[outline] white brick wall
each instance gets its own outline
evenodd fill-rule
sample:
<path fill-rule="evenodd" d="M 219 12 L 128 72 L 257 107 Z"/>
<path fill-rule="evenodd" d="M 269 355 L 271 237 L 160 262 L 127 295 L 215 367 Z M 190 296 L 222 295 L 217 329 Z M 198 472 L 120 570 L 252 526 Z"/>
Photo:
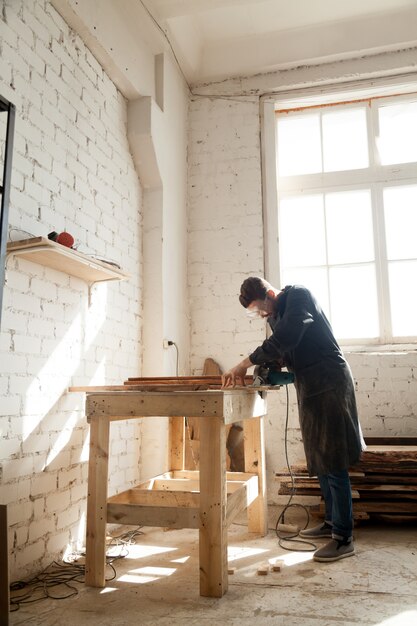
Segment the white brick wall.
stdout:
<path fill-rule="evenodd" d="M 253 323 L 245 325 L 241 324 L 242 312 L 236 296 L 241 280 L 250 273 L 263 273 L 262 215 L 259 209 L 261 205 L 261 181 L 258 106 L 255 102 L 231 102 L 221 99 L 196 98 L 191 100 L 189 127 L 189 228 L 188 273 L 190 292 L 191 322 L 191 371 L 199 372 L 206 356 L 215 356 L 225 367 L 238 359 L 261 337 L 261 327 Z M 244 329 L 246 336 L 241 336 Z"/>
<path fill-rule="evenodd" d="M 259 111 L 258 104 L 234 96 L 229 99 L 211 97 L 191 99 L 189 129 L 189 289 L 191 308 L 191 366 L 194 373 L 201 372 L 201 364 L 207 356 L 216 359 L 224 369 L 233 366 L 243 357 L 248 355 L 265 337 L 264 322 L 248 320 L 238 301 L 239 288 L 243 279 L 252 274 L 263 275 L 263 250 Z M 391 353 L 346 353 L 357 385 L 357 399 L 363 432 L 369 436 L 417 435 L 417 381 L 416 350 Z M 286 501 L 286 497 L 278 498 L 274 472 L 285 467 L 284 444 L 284 430 L 286 406 L 285 389 L 269 394 L 268 403 L 269 411 L 266 423 L 266 452 L 268 476 L 268 496 L 270 502 Z M 295 390 L 290 386 L 290 413 L 288 437 L 289 458 L 292 463 L 304 461 L 296 407 Z M 227 92 L 227 82 L 220 85 L 204 86 L 212 95 L 219 88 Z M 259 76 L 257 86 L 262 89 Z"/>
<path fill-rule="evenodd" d="M 47 0 L 0 0 L 0 93 L 17 106 L 9 225 L 37 236 L 64 229 L 73 234 L 82 252 L 115 261 L 131 274 L 129 281 L 95 285 L 89 307 L 87 285 L 82 280 L 15 257 L 9 258 L 0 339 L 0 501 L 9 505 L 12 580 L 41 569 L 67 547 L 83 541 L 87 470 L 88 430 L 84 416 L 83 395 L 65 393 L 69 385 L 119 384 L 129 376 L 140 374 L 141 300 L 141 191 L 129 152 L 126 134 L 126 101 L 79 38 L 69 28 Z M 117 423 L 117 445 L 112 449 L 110 493 L 132 486 L 138 477 L 139 425 Z"/>

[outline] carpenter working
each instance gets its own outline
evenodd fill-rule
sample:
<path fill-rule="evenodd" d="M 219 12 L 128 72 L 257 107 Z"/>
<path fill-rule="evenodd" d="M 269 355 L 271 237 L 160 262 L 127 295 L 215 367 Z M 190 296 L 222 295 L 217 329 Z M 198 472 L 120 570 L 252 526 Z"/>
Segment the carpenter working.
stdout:
<path fill-rule="evenodd" d="M 348 468 L 359 460 L 364 443 L 358 418 L 352 374 L 334 335 L 330 324 L 317 301 L 309 290 L 301 286 L 287 286 L 280 291 L 261 278 L 249 276 L 241 286 L 239 300 L 246 309 L 249 316 L 266 318 L 272 330 L 271 336 L 267 339 L 246 358 L 222 376 L 223 387 L 233 387 L 237 384 L 244 385 L 247 369 L 254 365 L 284 366 L 295 375 L 294 383 L 297 394 L 300 425 L 309 474 L 318 477 L 325 504 L 325 517 L 324 522 L 312 528 L 301 531 L 300 535 L 311 539 L 330 538 L 329 542 L 314 553 L 314 560 L 322 562 L 336 561 L 354 554 L 353 531 L 352 496 Z"/>

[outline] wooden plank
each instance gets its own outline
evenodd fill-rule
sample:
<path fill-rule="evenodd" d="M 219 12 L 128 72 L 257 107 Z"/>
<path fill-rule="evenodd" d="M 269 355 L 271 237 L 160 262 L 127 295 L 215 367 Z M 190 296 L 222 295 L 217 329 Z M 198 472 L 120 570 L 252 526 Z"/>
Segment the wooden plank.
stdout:
<path fill-rule="evenodd" d="M 168 472 L 169 476 L 163 475 L 158 476 L 157 478 L 164 478 L 168 477 L 175 478 L 183 478 L 198 479 L 200 472 L 191 470 L 179 470 L 177 471 Z M 226 471 L 226 479 L 228 483 L 235 481 L 240 482 L 244 482 L 249 480 L 253 477 L 254 473 L 244 472 L 236 472 Z"/>
<path fill-rule="evenodd" d="M 411 475 L 404 473 L 399 474 L 397 473 L 379 473 L 365 473 L 361 476 L 351 476 L 351 482 L 354 481 L 356 485 L 361 486 L 359 485 L 386 484 L 393 484 L 397 483 L 411 485 L 417 485 L 417 474 Z"/>
<path fill-rule="evenodd" d="M 121 391 L 126 392 L 130 391 L 130 387 L 126 387 L 125 385 L 109 385 L 107 386 L 74 386 L 68 387 L 67 392 L 74 392 L 78 393 L 82 392 L 85 393 L 106 392 Z"/>
<path fill-rule="evenodd" d="M 239 488 L 235 490 L 233 494 L 228 495 L 227 501 L 226 524 L 228 526 L 232 523 L 236 516 L 251 504 L 258 496 L 258 476 L 252 476 L 252 478 L 242 484 L 239 484 Z M 230 483 L 228 487 L 229 490 Z"/>
<path fill-rule="evenodd" d="M 376 491 L 377 492 L 408 492 L 417 493 L 417 483 L 413 484 L 400 484 L 398 481 L 398 476 L 392 476 L 397 482 L 389 484 L 369 484 L 364 482 L 360 482 L 355 480 L 351 480 L 351 487 L 362 492 Z M 295 479 L 294 484 L 297 491 L 301 489 L 308 491 L 310 489 L 321 489 L 318 480 L 307 481 Z M 287 493 L 292 490 L 292 481 L 286 480 L 281 480 L 280 487 L 288 490 Z"/>
<path fill-rule="evenodd" d="M 169 418 L 169 453 L 170 457 L 169 461 L 171 470 L 180 470 L 184 468 L 184 417 L 174 416 Z"/>
<path fill-rule="evenodd" d="M 153 486 L 153 491 L 182 491 L 193 492 L 193 491 L 200 492 L 200 479 L 195 479 L 173 478 L 171 479 L 155 479 Z M 237 490 L 245 481 L 233 481 L 227 482 L 227 492 L 231 493 Z"/>
<path fill-rule="evenodd" d="M 349 476 L 364 476 L 381 475 L 385 473 L 389 474 L 394 471 L 394 469 L 386 463 L 377 464 L 368 466 L 364 461 L 362 464 L 349 469 Z M 417 468 L 403 468 L 396 466 L 395 468 L 395 474 L 401 476 L 408 477 L 417 475 Z M 301 477 L 308 477 L 308 473 L 307 468 L 303 465 L 294 465 L 291 467 L 294 476 Z M 284 476 L 289 476 L 288 472 L 282 471 L 276 474 L 277 477 Z"/>
<path fill-rule="evenodd" d="M 221 382 L 221 375 L 191 375 L 189 376 L 158 376 L 136 377 L 129 377 L 125 382 L 125 384 L 133 382 L 143 382 L 147 383 L 152 382 L 159 382 L 168 384 L 172 383 L 191 382 L 201 382 L 208 381 Z"/>
<path fill-rule="evenodd" d="M 267 508 L 266 487 L 264 439 L 263 426 L 263 417 L 251 420 L 244 420 L 244 430 L 245 472 L 257 474 L 258 478 L 258 497 L 248 506 L 248 528 L 249 532 L 255 532 L 264 536 L 267 532 Z"/>
<path fill-rule="evenodd" d="M 167 480 L 159 479 L 155 479 L 153 490 L 169 491 L 187 491 L 191 492 L 200 490 L 200 483 L 199 479 L 171 478 L 173 479 L 165 479 Z"/>
<path fill-rule="evenodd" d="M 105 586 L 106 529 L 108 470 L 109 442 L 109 419 L 92 417 L 90 421 L 90 449 L 88 479 L 87 516 L 86 556 L 85 573 L 85 581 L 88 586 L 101 587 Z"/>
<path fill-rule="evenodd" d="M 7 243 L 7 252 L 16 254 L 29 261 L 40 264 L 71 275 L 76 276 L 88 282 L 111 280 L 120 280 L 127 279 L 130 275 L 114 265 L 105 262 L 91 257 L 55 242 L 44 237 L 33 237 L 33 238 Z"/>
<path fill-rule="evenodd" d="M 183 470 L 175 470 L 169 473 L 172 478 L 184 478 L 195 479 L 199 479 L 200 474 L 199 471 L 189 470 L 185 469 L 187 470 L 181 469 Z"/>
<path fill-rule="evenodd" d="M 417 503 L 409 502 L 374 502 L 358 500 L 353 503 L 354 512 L 379 513 L 392 513 L 413 514 L 417 514 Z"/>
<path fill-rule="evenodd" d="M 400 437 L 365 437 L 365 441 L 366 445 L 383 445 L 387 446 L 396 445 L 412 445 L 417 446 L 417 437 L 412 437 L 402 436 Z"/>
<path fill-rule="evenodd" d="M 373 445 L 367 447 L 363 454 L 365 457 L 381 454 L 385 457 L 402 458 L 410 458 L 415 459 L 417 454 L 417 445 Z"/>
<path fill-rule="evenodd" d="M 371 445 L 363 452 L 359 462 L 349 469 L 349 474 L 352 476 L 359 474 L 382 474 L 386 473 L 405 474 L 416 476 L 417 472 L 417 445 Z M 308 475 L 307 469 L 305 465 L 296 464 L 292 466 L 293 476 Z M 288 472 L 281 472 L 281 475 L 288 474 Z"/>
<path fill-rule="evenodd" d="M 226 478 L 228 482 L 228 483 L 232 481 L 237 481 L 241 482 L 244 481 L 248 481 L 254 476 L 254 472 L 232 472 L 228 471 L 227 473 L 226 471 Z"/>
<path fill-rule="evenodd" d="M 199 492 L 195 493 L 187 491 L 165 491 L 145 490 L 133 488 L 116 495 L 108 499 L 108 503 L 115 504 L 128 504 L 146 506 L 163 507 L 192 508 L 199 509 Z"/>
<path fill-rule="evenodd" d="M 189 485 L 184 480 L 179 483 L 179 479 L 173 479 L 172 482 L 176 483 L 172 490 L 168 490 L 170 481 L 163 482 L 166 489 L 151 488 L 147 489 L 139 486 L 127 490 L 108 498 L 107 502 L 113 504 L 127 504 L 159 507 L 198 508 L 200 503 L 199 481 L 191 480 Z M 244 502 L 246 507 L 249 504 L 257 497 L 258 489 L 258 480 L 257 476 L 251 476 L 247 481 L 230 481 L 227 485 L 228 509 L 231 506 L 229 500 L 235 501 L 237 497 L 236 493 L 244 492 Z M 152 480 L 148 482 L 154 484 Z M 180 490 L 182 486 L 184 490 Z"/>
<path fill-rule="evenodd" d="M 107 506 L 107 523 L 176 528 L 190 528 L 195 529 L 199 528 L 199 508 L 152 506 L 146 506 L 130 504 L 114 503 L 110 502 Z"/>
<path fill-rule="evenodd" d="M 199 539 L 200 583 L 200 595 L 210 597 L 222 597 L 228 590 L 227 563 L 226 486 L 226 463 L 225 428 L 222 418 L 217 419 L 203 419 L 200 424 L 201 439 L 204 443 L 200 452 L 200 522 Z"/>
<path fill-rule="evenodd" d="M 217 376 L 217 375 L 221 376 L 222 372 L 220 367 L 218 363 L 213 359 L 211 357 L 207 357 L 204 362 L 203 371 L 203 375 L 210 376 Z M 251 376 L 246 378 L 250 379 L 254 378 Z"/>
<path fill-rule="evenodd" d="M 188 391 L 167 391 L 163 393 L 154 392 L 132 391 L 96 392 L 87 394 L 86 401 L 86 408 L 87 418 L 104 416 L 109 417 L 113 421 L 139 417 L 191 415 L 197 417 L 224 417 L 225 423 L 231 423 L 252 417 L 257 417 L 265 415 L 267 411 L 265 393 L 253 389 L 244 388 L 229 390 Z"/>
<path fill-rule="evenodd" d="M 86 411 L 88 417 L 99 417 L 106 416 L 114 420 L 121 420 L 140 417 L 190 415 L 214 417 L 223 415 L 223 392 L 217 391 L 207 391 L 203 392 L 193 391 L 176 392 L 172 391 L 164 393 L 152 392 L 141 392 L 136 390 L 127 392 L 92 393 L 86 396 Z"/>
<path fill-rule="evenodd" d="M 148 384 L 154 382 L 158 383 L 158 382 L 166 384 L 188 382 L 192 383 L 195 382 L 205 382 L 209 381 L 221 383 L 221 375 L 213 375 L 209 376 L 203 375 L 200 376 L 196 375 L 194 376 L 163 376 L 141 377 L 130 377 L 126 380 L 124 384 L 137 383 L 144 383 Z"/>
<path fill-rule="evenodd" d="M 183 383 L 173 383 L 169 385 L 155 382 L 156 383 L 137 383 L 129 385 L 124 385 L 124 390 L 129 391 L 131 390 L 145 392 L 153 392 L 168 393 L 174 391 L 207 391 L 212 390 L 217 391 L 221 390 L 221 384 L 203 382 Z"/>
<path fill-rule="evenodd" d="M 8 626 L 9 624 L 10 586 L 9 577 L 9 557 L 8 534 L 8 526 L 7 505 L 0 505 L 0 626 Z"/>

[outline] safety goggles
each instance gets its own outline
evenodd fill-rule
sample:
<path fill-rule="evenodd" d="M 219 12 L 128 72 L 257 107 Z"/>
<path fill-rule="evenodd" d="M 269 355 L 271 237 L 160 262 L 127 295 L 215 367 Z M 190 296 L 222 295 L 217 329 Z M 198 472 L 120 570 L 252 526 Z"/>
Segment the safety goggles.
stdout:
<path fill-rule="evenodd" d="M 246 308 L 246 313 L 247 317 L 251 319 L 255 319 L 261 317 L 261 310 L 257 307 L 256 307 L 249 309 L 250 308 Z"/>
<path fill-rule="evenodd" d="M 266 298 L 261 305 L 262 306 L 257 306 L 257 305 L 246 308 L 246 313 L 248 317 L 252 319 L 262 317 L 262 318 L 267 316 L 270 315 L 270 307 L 267 305 L 269 304 Z"/>

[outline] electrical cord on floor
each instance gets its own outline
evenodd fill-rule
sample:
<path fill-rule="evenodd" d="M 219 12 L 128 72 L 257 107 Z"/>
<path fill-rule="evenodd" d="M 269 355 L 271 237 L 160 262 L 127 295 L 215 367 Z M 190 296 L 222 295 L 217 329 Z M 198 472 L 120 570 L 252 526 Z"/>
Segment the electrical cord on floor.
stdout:
<path fill-rule="evenodd" d="M 37 602 L 42 600 L 49 599 L 62 600 L 78 595 L 78 590 L 72 583 L 76 582 L 80 583 L 84 583 L 85 566 L 81 565 L 65 563 L 59 563 L 54 561 L 37 575 L 27 581 L 18 580 L 10 584 L 10 613 L 19 610 L 20 606 Z M 53 593 L 53 589 L 57 587 L 67 589 L 67 593 Z M 14 593 L 25 589 L 24 593 L 17 595 Z"/>
<path fill-rule="evenodd" d="M 53 560 L 43 571 L 27 581 L 18 580 L 10 584 L 10 612 L 15 612 L 19 610 L 20 606 L 37 602 L 47 599 L 60 600 L 67 599 L 78 595 L 78 589 L 72 583 L 85 583 L 85 565 L 76 562 L 83 553 L 73 553 L 60 563 Z M 116 579 L 117 573 L 113 563 L 117 560 L 126 557 L 129 552 L 127 546 L 135 543 L 136 537 L 142 534 L 139 527 L 135 529 L 114 537 L 108 545 L 109 548 L 120 547 L 120 554 L 106 554 L 106 564 L 112 571 L 112 576 L 106 579 L 106 583 Z M 54 593 L 50 590 L 59 587 L 62 593 Z M 62 591 L 63 586 L 68 592 Z M 18 594 L 23 589 L 24 593 Z"/>
<path fill-rule="evenodd" d="M 298 530 L 294 532 L 289 532 L 285 530 L 279 529 L 279 526 L 285 524 L 285 515 L 289 508 L 297 507 L 303 510 L 306 514 L 307 520 L 303 530 L 308 527 L 310 517 L 308 509 L 303 505 L 296 503 L 291 503 L 296 491 L 294 478 L 288 458 L 288 432 L 289 410 L 289 396 L 288 385 L 286 385 L 286 409 L 285 436 L 284 440 L 286 464 L 291 480 L 291 495 L 286 505 L 285 505 L 276 522 L 275 531 L 278 538 L 278 543 L 281 548 L 290 551 L 304 551 L 308 552 L 317 550 L 317 546 L 313 542 L 303 539 L 298 538 L 299 534 Z M 284 545 L 285 542 L 295 544 L 302 547 L 293 547 Z"/>

